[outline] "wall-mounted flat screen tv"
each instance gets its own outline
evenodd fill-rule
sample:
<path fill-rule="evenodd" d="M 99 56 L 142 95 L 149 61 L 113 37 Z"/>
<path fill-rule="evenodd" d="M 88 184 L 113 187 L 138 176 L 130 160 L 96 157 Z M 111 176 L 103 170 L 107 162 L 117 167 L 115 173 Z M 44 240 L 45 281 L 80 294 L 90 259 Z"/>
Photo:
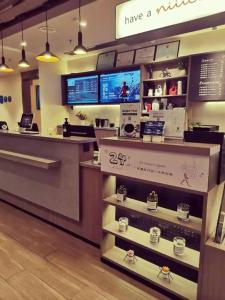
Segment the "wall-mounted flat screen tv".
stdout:
<path fill-rule="evenodd" d="M 116 72 L 101 74 L 100 77 L 100 103 L 108 104 L 111 103 L 131 103 L 140 101 L 140 69 L 136 70 L 124 71 Z"/>
<path fill-rule="evenodd" d="M 69 105 L 90 104 L 97 104 L 98 102 L 98 75 L 90 75 L 92 76 L 72 77 L 66 79 L 67 100 L 67 104 Z"/>

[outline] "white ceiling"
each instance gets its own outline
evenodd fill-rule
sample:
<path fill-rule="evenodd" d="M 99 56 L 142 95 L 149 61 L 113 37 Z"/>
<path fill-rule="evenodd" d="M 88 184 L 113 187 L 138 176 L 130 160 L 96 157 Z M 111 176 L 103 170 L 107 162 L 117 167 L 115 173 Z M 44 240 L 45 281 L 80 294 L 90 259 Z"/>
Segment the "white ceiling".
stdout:
<path fill-rule="evenodd" d="M 126 0 L 97 0 L 82 7 L 81 10 L 81 18 L 87 22 L 87 27 L 82 28 L 84 45 L 89 48 L 99 44 L 110 42 L 115 40 L 115 5 L 125 1 Z M 77 42 L 77 38 L 78 24 L 77 20 L 78 14 L 78 10 L 73 10 L 57 17 L 50 19 L 48 23 L 49 27 L 53 27 L 56 31 L 49 34 L 49 40 L 52 52 L 63 58 L 73 59 L 75 58 L 63 54 L 64 52 L 72 50 Z M 26 49 L 27 57 L 32 65 L 37 65 L 34 56 L 44 51 L 46 36 L 45 32 L 40 31 L 40 27 L 45 26 L 44 22 L 29 28 L 24 31 L 24 37 L 27 42 L 27 46 Z M 21 51 L 20 47 L 21 33 L 16 33 L 4 39 L 4 50 L 7 63 L 12 67 L 17 69 L 17 64 L 20 58 Z"/>
<path fill-rule="evenodd" d="M 86 5 L 81 8 L 81 18 L 87 22 L 87 26 L 82 29 L 83 33 L 83 41 L 85 46 L 89 48 L 99 44 L 111 42 L 115 40 L 115 6 L 120 3 L 127 1 L 125 0 L 96 0 Z M 49 26 L 54 28 L 55 32 L 49 34 L 49 39 L 52 51 L 63 59 L 73 59 L 77 56 L 72 56 L 64 55 L 64 52 L 72 50 L 77 42 L 77 37 L 78 25 L 77 20 L 78 14 L 78 10 L 73 10 L 56 17 L 49 20 Z M 26 52 L 27 54 L 27 58 L 31 64 L 31 69 L 38 65 L 34 56 L 44 51 L 45 44 L 46 40 L 44 32 L 40 31 L 40 27 L 45 26 L 45 23 L 41 23 L 29 28 L 24 31 L 24 36 L 27 43 Z M 21 50 L 20 46 L 21 34 L 17 33 L 5 38 L 4 43 L 6 62 L 18 71 L 17 65 L 21 55 Z M 156 42 L 159 42 L 165 41 L 165 39 Z M 178 38 L 182 38 L 181 34 Z M 26 21 L 24 25 L 26 26 Z"/>

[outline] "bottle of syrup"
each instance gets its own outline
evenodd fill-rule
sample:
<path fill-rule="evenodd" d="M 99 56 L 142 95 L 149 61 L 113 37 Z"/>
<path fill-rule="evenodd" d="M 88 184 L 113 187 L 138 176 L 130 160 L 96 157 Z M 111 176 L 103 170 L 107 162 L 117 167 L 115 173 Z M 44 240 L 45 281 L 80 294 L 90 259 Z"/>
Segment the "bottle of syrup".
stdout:
<path fill-rule="evenodd" d="M 63 137 L 70 137 L 71 136 L 70 131 L 70 125 L 68 121 L 68 118 L 65 118 L 65 121 L 63 125 Z"/>

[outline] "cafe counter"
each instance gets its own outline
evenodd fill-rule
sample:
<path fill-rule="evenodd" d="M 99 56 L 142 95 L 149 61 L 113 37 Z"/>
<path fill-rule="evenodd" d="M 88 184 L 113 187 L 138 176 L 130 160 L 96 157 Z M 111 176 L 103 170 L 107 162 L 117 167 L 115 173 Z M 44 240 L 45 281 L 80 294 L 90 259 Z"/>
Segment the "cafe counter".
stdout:
<path fill-rule="evenodd" d="M 61 136 L 49 136 L 30 134 L 21 134 L 17 132 L 9 132 L 2 131 L 0 134 L 0 199 L 8 202 L 42 218 L 48 221 L 58 225 L 95 243 L 98 243 L 98 239 L 91 233 L 93 225 L 88 223 L 90 218 L 83 209 L 86 204 L 83 191 L 88 190 L 88 178 L 86 178 L 85 167 L 80 167 L 80 163 L 91 159 L 93 155 L 93 144 L 96 140 L 92 138 L 75 137 L 65 138 Z M 100 174 L 100 170 L 90 170 Z"/>

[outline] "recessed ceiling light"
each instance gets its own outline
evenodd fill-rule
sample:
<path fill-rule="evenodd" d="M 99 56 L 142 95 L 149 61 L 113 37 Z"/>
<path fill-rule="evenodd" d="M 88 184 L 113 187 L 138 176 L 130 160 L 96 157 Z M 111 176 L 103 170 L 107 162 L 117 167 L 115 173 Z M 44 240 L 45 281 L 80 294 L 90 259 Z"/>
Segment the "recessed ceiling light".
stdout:
<path fill-rule="evenodd" d="M 53 27 L 48 27 L 48 33 L 55 33 L 56 31 L 57 30 Z M 46 26 L 43 26 L 38 29 L 42 32 L 45 32 L 46 34 L 47 30 Z"/>

